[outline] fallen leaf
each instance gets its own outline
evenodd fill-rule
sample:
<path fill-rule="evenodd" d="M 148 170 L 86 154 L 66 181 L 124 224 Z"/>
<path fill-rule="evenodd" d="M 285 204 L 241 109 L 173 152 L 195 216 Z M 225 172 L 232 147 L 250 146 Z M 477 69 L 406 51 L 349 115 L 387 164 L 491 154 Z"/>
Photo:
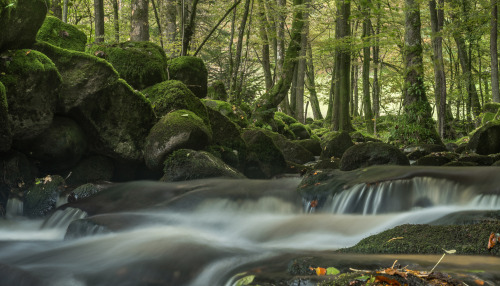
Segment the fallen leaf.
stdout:
<path fill-rule="evenodd" d="M 340 270 L 336 269 L 338 268 L 332 267 L 328 267 L 326 270 L 326 275 L 336 275 L 340 273 Z"/>
<path fill-rule="evenodd" d="M 313 208 L 317 207 L 318 203 L 318 200 L 314 200 L 310 202 L 310 207 Z"/>
<path fill-rule="evenodd" d="M 477 279 L 473 281 L 478 285 L 484 285 L 485 283 L 483 280 Z"/>
<path fill-rule="evenodd" d="M 405 238 L 403 237 L 396 237 L 389 239 L 387 242 L 387 243 L 395 240 L 399 240 Z"/>
<path fill-rule="evenodd" d="M 320 267 L 316 267 L 316 268 L 311 267 L 308 269 L 313 270 L 314 270 L 318 276 L 321 276 L 326 275 L 327 270 L 324 268 Z"/>
<path fill-rule="evenodd" d="M 496 233 L 491 233 L 489 238 L 488 245 L 488 250 L 492 249 L 496 244 L 497 240 L 497 238 L 495 234 Z"/>
<path fill-rule="evenodd" d="M 389 277 L 382 276 L 380 275 L 375 277 L 375 282 L 386 283 L 389 285 L 395 286 L 399 286 L 401 285 L 397 280 L 388 278 Z"/>
<path fill-rule="evenodd" d="M 26 55 L 30 54 L 31 52 L 31 50 L 28 50 L 26 53 Z"/>
<path fill-rule="evenodd" d="M 456 250 L 452 249 L 453 250 L 448 250 L 442 249 L 448 254 L 452 254 L 456 253 Z"/>

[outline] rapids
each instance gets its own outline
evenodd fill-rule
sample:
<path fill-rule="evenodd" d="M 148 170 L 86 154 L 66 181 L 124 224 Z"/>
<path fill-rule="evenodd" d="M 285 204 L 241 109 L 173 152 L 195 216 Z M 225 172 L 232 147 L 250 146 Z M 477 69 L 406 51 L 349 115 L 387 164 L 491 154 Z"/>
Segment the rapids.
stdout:
<path fill-rule="evenodd" d="M 115 185 L 88 199 L 64 205 L 47 220 L 29 220 L 18 215 L 20 206 L 12 202 L 8 218 L 0 222 L 0 274 L 3 278 L 0 285 L 52 285 L 56 286 L 143 285 L 173 285 L 177 286 L 234 285 L 236 274 L 258 267 L 264 268 L 279 265 L 284 273 L 287 263 L 296 256 L 311 255 L 323 256 L 334 266 L 353 261 L 370 263 L 385 261 L 390 265 L 397 256 L 354 256 L 335 254 L 333 250 L 354 245 L 363 238 L 398 225 L 409 223 L 419 224 L 431 222 L 448 214 L 464 210 L 500 210 L 500 201 L 496 192 L 475 189 L 473 184 L 465 184 L 448 179 L 432 178 L 422 176 L 374 185 L 356 184 L 327 196 L 321 208 L 311 210 L 311 202 L 303 199 L 296 190 L 301 182 L 301 178 L 285 178 L 265 181 L 253 180 L 212 179 L 173 183 L 141 181 Z M 459 269 L 475 259 L 484 263 L 473 266 L 500 276 L 494 265 L 500 263 L 498 258 L 471 258 L 457 256 L 451 261 L 443 261 L 443 267 Z M 440 258 L 435 256 L 400 256 L 423 267 L 430 267 Z"/>

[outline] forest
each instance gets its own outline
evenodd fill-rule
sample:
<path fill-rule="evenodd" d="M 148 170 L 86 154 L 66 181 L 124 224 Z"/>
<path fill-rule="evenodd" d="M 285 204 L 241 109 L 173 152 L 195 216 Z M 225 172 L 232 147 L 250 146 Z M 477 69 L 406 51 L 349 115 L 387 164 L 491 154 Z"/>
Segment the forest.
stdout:
<path fill-rule="evenodd" d="M 496 0 L 486 1 L 445 0 L 431 1 L 392 1 L 374 0 L 340 1 L 310 0 L 295 1 L 275 0 L 194 1 L 184 0 L 114 0 L 108 1 L 66 0 L 52 2 L 49 13 L 76 26 L 87 34 L 88 42 L 115 43 L 130 40 L 151 41 L 161 46 L 169 57 L 192 55 L 203 58 L 209 71 L 209 83 L 214 86 L 222 83 L 233 103 L 259 104 L 267 109 L 276 108 L 304 123 L 306 119 L 323 120 L 335 130 L 360 130 L 387 140 L 399 138 L 404 143 L 438 142 L 438 138 L 427 131 L 435 127 L 442 140 L 457 140 L 479 126 L 484 118 L 492 120 L 487 104 L 500 101 L 498 89 L 497 4 Z M 427 122 L 416 119 L 421 118 L 433 118 L 435 122 Z M 411 97 L 424 103 L 413 106 Z"/>

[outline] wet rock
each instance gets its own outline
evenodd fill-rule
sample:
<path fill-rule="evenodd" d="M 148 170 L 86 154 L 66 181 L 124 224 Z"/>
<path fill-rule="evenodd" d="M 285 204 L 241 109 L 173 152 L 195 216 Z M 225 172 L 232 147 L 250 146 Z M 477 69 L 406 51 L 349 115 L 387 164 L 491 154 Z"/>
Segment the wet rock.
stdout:
<path fill-rule="evenodd" d="M 92 45 L 88 48 L 88 52 L 95 56 L 97 52 L 114 67 L 120 76 L 122 78 L 135 89 L 140 90 L 164 81 L 168 78 L 166 70 L 167 68 L 167 59 L 163 49 L 159 46 L 151 42 L 134 42 L 128 41 L 123 43 L 113 44 L 107 44 L 97 43 Z"/>
<path fill-rule="evenodd" d="M 106 188 L 106 187 L 102 185 L 97 185 L 92 183 L 88 183 L 78 187 L 69 193 L 68 198 L 68 202 L 75 202 L 91 196 L 97 193 Z"/>
<path fill-rule="evenodd" d="M 354 145 L 349 134 L 346 132 L 329 132 L 331 133 L 324 134 L 321 138 L 321 144 L 322 152 L 320 158 L 323 159 L 328 159 L 333 157 L 336 158 L 341 158 L 345 151 L 349 148 Z"/>
<path fill-rule="evenodd" d="M 284 157 L 286 161 L 289 161 L 298 164 L 304 164 L 308 162 L 314 161 L 314 157 L 312 153 L 300 145 L 295 143 L 284 136 L 280 134 L 270 131 L 264 131 L 273 141 L 275 145 L 279 148 Z"/>
<path fill-rule="evenodd" d="M 319 140 L 310 138 L 312 139 L 297 140 L 291 141 L 293 142 L 300 145 L 306 149 L 310 152 L 315 156 L 320 156 L 322 150 L 321 147 L 320 141 Z"/>
<path fill-rule="evenodd" d="M 110 158 L 100 155 L 94 155 L 83 159 L 75 166 L 70 170 L 70 174 L 66 180 L 66 183 L 70 186 L 76 186 L 88 183 L 103 181 L 109 181 L 112 179 L 114 171 L 114 166 L 113 162 Z"/>
<path fill-rule="evenodd" d="M 247 147 L 247 160 L 245 166 L 245 175 L 250 178 L 257 178 L 266 179 L 271 178 L 276 175 L 284 173 L 286 166 L 285 158 L 279 149 L 270 137 L 266 135 L 264 131 L 260 130 L 246 130 L 242 135 L 242 137 L 246 143 Z"/>
<path fill-rule="evenodd" d="M 372 137 L 366 136 L 360 132 L 358 131 L 351 133 L 350 135 L 353 142 L 361 143 L 370 142 L 381 142 L 380 140 Z"/>
<path fill-rule="evenodd" d="M 0 264 L 0 275 L 3 279 L 0 279 L 0 286 L 14 286 L 12 285 L 21 286 L 49 286 L 48 284 L 33 275 L 29 272 L 18 267 L 1 263 Z"/>
<path fill-rule="evenodd" d="M 208 73 L 205 65 L 202 59 L 197 57 L 187 56 L 183 56 L 171 59 L 168 63 L 168 70 L 170 79 L 178 80 L 182 82 L 199 98 L 204 98 L 207 96 L 208 80 Z"/>
<path fill-rule="evenodd" d="M 61 84 L 61 77 L 55 65 L 48 57 L 41 53 L 33 50 L 12 50 L 0 54 L 0 57 L 8 59 L 0 62 L 0 81 L 5 86 L 7 98 L 9 123 L 14 141 L 33 138 L 41 133 L 50 126 L 57 106 L 59 95 L 59 88 Z"/>
<path fill-rule="evenodd" d="M 442 166 L 455 160 L 458 158 L 458 155 L 454 153 L 446 152 L 438 152 L 436 153 L 432 153 L 428 155 L 422 157 L 418 159 L 415 163 L 415 165 L 420 166 Z"/>
<path fill-rule="evenodd" d="M 212 109 L 220 113 L 228 118 L 239 126 L 243 128 L 247 127 L 249 125 L 248 120 L 248 115 L 243 110 L 236 106 L 224 101 L 218 100 L 214 100 L 202 99 L 203 104 L 208 108 Z"/>
<path fill-rule="evenodd" d="M 28 189 L 24 201 L 24 214 L 29 217 L 42 217 L 46 215 L 55 209 L 61 192 L 64 191 L 64 187 L 65 183 L 63 178 L 59 176 L 48 176 L 42 179 L 38 179 L 34 185 Z"/>
<path fill-rule="evenodd" d="M 13 192 L 15 194 L 20 194 L 32 184 L 36 176 L 37 170 L 34 164 L 22 153 L 13 150 L 5 153 L 0 153 L 0 172 L 3 176 L 0 176 L 0 206 L 6 207 L 7 201 Z"/>
<path fill-rule="evenodd" d="M 47 7 L 50 6 L 48 1 L 44 0 L 19 0 L 15 2 L 5 1 L 0 1 L 0 27 L 2 27 L 2 31 L 0 33 L 0 52 L 7 50 L 30 48 L 35 41 L 37 32 L 42 25 L 47 13 Z"/>
<path fill-rule="evenodd" d="M 406 147 L 403 151 L 403 153 L 407 156 L 409 160 L 417 160 L 420 158 L 435 152 L 442 152 L 446 151 L 446 147 L 442 145 L 436 144 L 420 144 L 418 145 L 414 145 Z"/>
<path fill-rule="evenodd" d="M 332 159 L 320 159 L 314 167 L 316 168 L 314 169 L 340 169 L 340 159 L 336 158 Z"/>
<path fill-rule="evenodd" d="M 79 30 L 75 26 L 63 22 L 59 19 L 55 17 L 51 16 L 47 16 L 44 21 L 41 27 L 36 36 L 37 41 L 44 41 L 61 48 L 78 51 L 84 52 L 87 41 L 87 37 L 85 33 Z"/>
<path fill-rule="evenodd" d="M 0 152 L 4 152 L 9 150 L 12 144 L 12 134 L 8 117 L 8 107 L 6 91 L 4 86 L 0 81 Z"/>
<path fill-rule="evenodd" d="M 245 178 L 245 176 L 235 169 L 226 164 L 220 159 L 205 151 L 197 151 L 185 149 L 181 149 L 176 151 L 168 157 L 164 164 L 164 175 L 161 179 L 161 181 L 181 181 L 216 177 L 239 178 Z"/>
<path fill-rule="evenodd" d="M 120 79 L 114 68 L 104 60 L 87 54 L 61 49 L 46 43 L 37 43 L 36 48 L 51 58 L 56 65 L 62 76 L 60 108 L 62 113 L 74 119 L 86 133 L 89 139 L 89 148 L 96 153 L 114 158 L 135 161 L 140 161 L 143 157 L 144 139 L 156 120 L 153 110 L 148 100 L 141 94 L 135 91 L 124 81 Z"/>
<path fill-rule="evenodd" d="M 353 146 L 346 150 L 341 159 L 340 165 L 340 169 L 344 171 L 348 171 L 360 168 L 362 168 L 374 165 L 409 165 L 409 160 L 399 149 L 392 145 L 378 142 L 368 142 Z"/>
<path fill-rule="evenodd" d="M 209 145 L 212 138 L 212 134 L 210 128 L 206 126 L 202 119 L 189 110 L 176 110 L 162 117 L 158 123 L 154 125 L 146 139 L 144 155 L 146 165 L 152 170 L 158 170 L 162 168 L 164 162 L 168 155 L 179 149 L 189 149 L 200 150 Z"/>
<path fill-rule="evenodd" d="M 495 154 L 500 152 L 500 120 L 495 120 L 489 122 L 475 131 L 475 133 L 471 136 L 467 147 L 474 152 L 481 155 Z"/>
<path fill-rule="evenodd" d="M 469 162 L 474 163 L 480 166 L 490 166 L 495 162 L 494 158 L 489 156 L 476 154 L 467 154 L 461 156 L 456 160 L 459 162 Z"/>

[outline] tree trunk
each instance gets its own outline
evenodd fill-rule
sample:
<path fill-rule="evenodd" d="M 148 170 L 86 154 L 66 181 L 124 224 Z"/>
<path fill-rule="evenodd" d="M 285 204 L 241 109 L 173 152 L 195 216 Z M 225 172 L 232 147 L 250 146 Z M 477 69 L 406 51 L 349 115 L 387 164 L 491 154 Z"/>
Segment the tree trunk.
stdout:
<path fill-rule="evenodd" d="M 380 115 L 380 88 L 379 79 L 380 61 L 379 53 L 380 51 L 380 40 L 379 36 L 381 27 L 381 14 L 382 16 L 381 7 L 381 0 L 376 0 L 377 4 L 377 14 L 376 19 L 377 21 L 375 31 L 375 38 L 373 48 L 373 62 L 374 66 L 373 75 L 373 105 L 374 127 L 374 133 L 377 134 L 377 120 Z"/>
<path fill-rule="evenodd" d="M 317 94 L 315 82 L 315 72 L 312 54 L 312 48 L 310 42 L 308 45 L 307 52 L 308 56 L 307 57 L 307 68 L 306 75 L 307 83 L 306 85 L 308 89 L 310 96 L 310 101 L 314 119 L 316 120 L 323 119 Z"/>
<path fill-rule="evenodd" d="M 94 0 L 95 23 L 95 42 L 104 42 L 104 5 L 103 0 Z"/>
<path fill-rule="evenodd" d="M 333 112 L 334 106 L 333 108 L 335 89 L 335 66 L 333 67 L 330 83 L 329 97 L 328 104 L 327 114 L 325 118 L 325 122 L 332 122 L 333 120 Z"/>
<path fill-rule="evenodd" d="M 119 14 L 119 9 L 118 0 L 112 0 L 113 10 L 113 22 L 114 28 L 115 40 L 117 43 L 120 42 L 120 33 Z"/>
<path fill-rule="evenodd" d="M 436 1 L 434 0 L 429 1 L 429 6 L 431 22 L 432 36 L 433 58 L 435 81 L 435 95 L 438 117 L 438 132 L 442 139 L 444 137 L 446 122 L 446 81 L 442 48 L 442 37 L 440 34 L 442 30 L 444 21 L 444 0 L 439 0 L 439 7 L 436 7 Z"/>
<path fill-rule="evenodd" d="M 155 17 L 159 34 L 160 46 L 161 44 L 162 49 L 164 48 L 163 39 L 163 34 L 161 26 L 160 18 L 159 18 L 157 9 L 156 5 L 155 0 L 151 0 Z"/>
<path fill-rule="evenodd" d="M 267 93 L 271 89 L 273 82 L 271 71 L 270 60 L 270 50 L 269 41 L 266 29 L 267 23 L 267 19 L 265 13 L 265 7 L 263 2 L 264 0 L 258 0 L 259 29 L 260 35 L 262 42 L 262 57 L 261 61 L 265 79 L 266 91 Z"/>
<path fill-rule="evenodd" d="M 304 0 L 305 7 L 306 11 L 304 11 L 303 18 L 304 23 L 301 38 L 301 49 L 299 54 L 299 58 L 297 66 L 297 74 L 296 97 L 296 107 L 295 112 L 296 118 L 300 123 L 305 123 L 304 112 L 304 92 L 305 82 L 306 60 L 306 55 L 308 39 L 309 29 L 308 19 L 309 15 L 308 9 L 309 7 L 309 0 Z"/>
<path fill-rule="evenodd" d="M 277 0 L 278 8 L 279 9 L 278 14 L 278 20 L 276 24 L 277 26 L 277 36 L 276 61 L 275 65 L 276 65 L 275 79 L 274 82 L 276 82 L 276 78 L 281 76 L 283 69 L 284 60 L 285 54 L 285 19 L 286 19 L 284 10 L 286 6 L 286 0 Z"/>
<path fill-rule="evenodd" d="M 245 29 L 248 18 L 250 7 L 251 0 L 245 0 L 245 4 L 243 16 L 239 28 L 238 34 L 238 38 L 234 63 L 234 67 L 233 71 L 231 75 L 231 80 L 230 91 L 231 101 L 237 104 L 241 104 L 241 100 L 240 96 L 237 92 L 237 87 L 239 71 L 239 68 L 241 64 L 241 58 L 243 46 L 243 42 L 245 33 Z"/>
<path fill-rule="evenodd" d="M 50 8 L 53 14 L 53 16 L 58 17 L 56 18 L 62 19 L 62 11 L 61 0 L 52 0 L 51 4 L 51 8 Z"/>
<path fill-rule="evenodd" d="M 255 115 L 265 120 L 269 120 L 271 119 L 275 109 L 286 96 L 292 82 L 294 67 L 294 63 L 299 55 L 301 47 L 301 33 L 303 29 L 304 22 L 303 21 L 303 10 L 300 6 L 302 5 L 304 0 L 293 0 L 293 6 L 294 8 L 290 42 L 286 52 L 283 67 L 283 71 L 280 75 L 278 81 L 269 92 L 259 98 L 256 104 Z"/>
<path fill-rule="evenodd" d="M 370 30 L 371 26 L 370 19 L 370 10 L 369 6 L 371 1 L 369 0 L 364 0 L 364 3 L 362 7 L 363 19 L 363 36 L 362 34 L 364 44 L 363 49 L 363 68 L 362 72 L 363 86 L 363 94 L 364 116 L 365 121 L 368 133 L 374 134 L 372 104 L 371 104 L 370 81 L 370 41 Z"/>
<path fill-rule="evenodd" d="M 359 116 L 359 91 L 358 87 L 359 73 L 359 68 L 357 64 L 354 68 L 354 80 L 353 93 L 354 101 L 352 102 L 353 108 L 353 116 Z"/>
<path fill-rule="evenodd" d="M 441 141 L 435 129 L 432 117 L 432 110 L 425 94 L 423 61 L 422 54 L 423 49 L 422 47 L 420 30 L 421 28 L 420 13 L 418 0 L 405 0 L 405 44 L 404 51 L 405 73 L 404 91 L 403 103 L 405 112 L 403 126 L 399 126 L 398 130 L 400 139 L 405 143 L 440 143 Z"/>
<path fill-rule="evenodd" d="M 165 0 L 167 1 L 166 6 L 166 18 L 165 16 L 166 22 L 166 31 L 167 47 L 168 45 L 167 51 L 167 55 L 172 56 L 175 49 L 174 48 L 174 44 L 176 39 L 177 31 L 176 33 L 177 27 L 177 22 L 176 24 L 177 19 L 176 6 L 176 0 Z"/>
<path fill-rule="evenodd" d="M 69 0 L 63 0 L 63 6 L 62 17 L 62 21 L 65 23 L 67 23 L 68 9 L 68 4 Z"/>
<path fill-rule="evenodd" d="M 236 22 L 236 9 L 234 9 L 231 21 L 231 31 L 229 45 L 228 49 L 229 57 L 229 67 L 227 77 L 227 81 L 226 86 L 230 87 L 231 89 L 232 83 L 232 77 L 234 69 L 233 47 L 234 38 Z M 229 94 L 231 97 L 231 91 L 230 89 Z M 238 2 L 236 1 L 238 0 L 234 0 L 234 3 Z"/>
<path fill-rule="evenodd" d="M 190 43 L 195 30 L 195 24 L 197 9 L 197 7 L 199 0 L 193 0 L 191 7 L 191 10 L 189 16 L 189 20 L 188 24 L 184 26 L 184 30 L 183 34 L 182 45 L 181 56 L 186 56 L 189 50 Z"/>
<path fill-rule="evenodd" d="M 490 46 L 491 68 L 491 77 L 492 99 L 493 102 L 500 102 L 499 84 L 498 71 L 498 50 L 497 46 L 498 30 L 497 26 L 498 24 L 498 7 L 497 0 L 491 0 L 491 16 L 490 39 Z"/>
<path fill-rule="evenodd" d="M 131 24 L 130 41 L 149 41 L 149 27 L 148 0 L 132 0 L 131 9 Z"/>
<path fill-rule="evenodd" d="M 297 87 L 298 69 L 298 65 L 296 61 L 294 64 L 294 69 L 291 86 L 290 93 L 290 101 L 289 99 L 290 105 L 290 113 L 286 113 L 289 115 L 295 118 L 296 118 L 297 102 Z"/>

